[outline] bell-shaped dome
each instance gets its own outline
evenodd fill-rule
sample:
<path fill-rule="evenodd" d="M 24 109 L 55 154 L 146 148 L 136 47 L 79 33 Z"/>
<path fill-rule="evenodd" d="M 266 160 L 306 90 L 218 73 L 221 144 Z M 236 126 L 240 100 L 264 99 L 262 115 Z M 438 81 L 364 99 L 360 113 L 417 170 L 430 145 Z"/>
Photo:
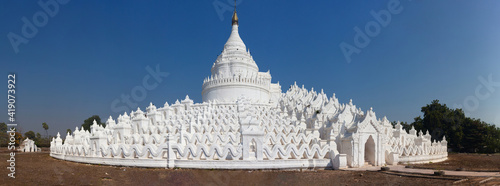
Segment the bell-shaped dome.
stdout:
<path fill-rule="evenodd" d="M 236 9 L 233 14 L 231 35 L 224 46 L 222 53 L 218 56 L 211 69 L 211 76 L 207 77 L 203 82 L 202 91 L 202 98 L 204 102 L 215 101 L 235 101 L 242 95 L 256 102 L 265 103 L 269 103 L 271 95 L 271 76 L 269 72 L 260 72 L 258 67 L 250 53 L 247 49 L 239 34 L 238 30 L 239 26 Z"/>
<path fill-rule="evenodd" d="M 238 19 L 235 10 L 232 21 L 233 22 L 232 27 L 232 31 L 230 36 L 225 45 L 225 49 L 235 49 L 242 51 L 246 51 L 246 46 L 242 40 L 239 34 L 238 29 L 239 25 L 238 23 Z"/>

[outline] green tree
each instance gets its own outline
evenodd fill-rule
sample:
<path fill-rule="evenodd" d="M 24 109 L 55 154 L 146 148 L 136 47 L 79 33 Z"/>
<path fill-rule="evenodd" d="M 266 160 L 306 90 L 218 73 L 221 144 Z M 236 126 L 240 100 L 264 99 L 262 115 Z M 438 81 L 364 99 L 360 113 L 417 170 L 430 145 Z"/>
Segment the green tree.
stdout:
<path fill-rule="evenodd" d="M 0 124 L 0 146 L 7 146 L 8 141 L 8 137 L 7 130 L 8 129 L 7 125 L 3 122 L 1 123 Z"/>
<path fill-rule="evenodd" d="M 500 128 L 493 125 L 489 125 L 489 123 L 486 128 L 487 132 L 483 137 L 484 137 L 485 141 L 486 141 L 484 150 L 487 152 L 496 153 L 500 152 Z"/>
<path fill-rule="evenodd" d="M 471 152 L 492 153 L 499 152 L 500 148 L 500 128 L 491 125 L 480 120 L 466 117 L 462 109 L 450 109 L 444 104 L 439 103 L 439 100 L 433 100 L 431 103 L 421 108 L 423 114 L 423 118 L 419 116 L 415 118 L 412 124 L 416 130 L 428 130 L 431 135 L 431 139 L 441 141 L 445 135 L 448 142 L 448 147 L 454 151 L 461 152 Z"/>
<path fill-rule="evenodd" d="M 46 135 L 48 139 L 48 130 L 49 128 L 48 123 L 47 125 L 44 121 L 42 124 L 42 126 L 46 132 Z"/>
<path fill-rule="evenodd" d="M 23 137 L 21 133 L 19 132 L 15 132 L 15 146 L 19 146 L 21 142 L 23 139 Z"/>
<path fill-rule="evenodd" d="M 40 147 L 44 139 L 42 138 L 41 134 L 37 132 L 36 135 L 35 139 L 34 140 L 36 145 Z"/>
<path fill-rule="evenodd" d="M 37 140 L 35 138 L 36 136 L 34 132 L 33 131 L 29 131 L 25 133 L 25 137 L 26 137 L 32 140 Z"/>
<path fill-rule="evenodd" d="M 410 131 L 412 125 L 407 123 L 408 122 L 400 122 L 400 123 L 405 131 L 408 132 L 409 132 L 409 129 Z M 392 122 L 391 123 L 394 128 L 397 124 L 397 121 L 394 121 Z"/>
<path fill-rule="evenodd" d="M 463 123 L 465 119 L 465 115 L 461 109 L 457 109 L 453 110 L 449 108 L 444 104 L 439 103 L 439 100 L 433 100 L 431 103 L 421 108 L 421 112 L 424 114 L 423 118 L 415 118 L 415 126 L 421 125 L 415 128 L 428 130 L 431 135 L 431 140 L 442 140 L 446 135 L 449 147 L 457 151 L 463 148 L 461 143 L 464 135 L 463 130 Z"/>
<path fill-rule="evenodd" d="M 3 121 L 1 124 L 0 122 L 0 132 L 5 133 L 6 132 L 8 127 L 7 126 Z"/>
<path fill-rule="evenodd" d="M 72 130 L 71 129 L 67 129 L 67 133 L 70 133 L 71 135 Z"/>
<path fill-rule="evenodd" d="M 90 130 L 90 126 L 92 125 L 94 120 L 95 120 L 97 124 L 102 126 L 104 127 L 106 126 L 105 123 L 101 123 L 101 120 L 99 116 L 98 115 L 94 115 L 90 117 L 87 119 L 83 121 L 85 122 L 81 125 L 84 129 L 85 130 Z"/>
<path fill-rule="evenodd" d="M 423 122 L 423 118 L 422 120 L 421 116 L 416 117 L 414 118 L 414 122 L 410 125 L 414 126 L 414 128 L 418 131 L 423 131 L 424 129 Z"/>

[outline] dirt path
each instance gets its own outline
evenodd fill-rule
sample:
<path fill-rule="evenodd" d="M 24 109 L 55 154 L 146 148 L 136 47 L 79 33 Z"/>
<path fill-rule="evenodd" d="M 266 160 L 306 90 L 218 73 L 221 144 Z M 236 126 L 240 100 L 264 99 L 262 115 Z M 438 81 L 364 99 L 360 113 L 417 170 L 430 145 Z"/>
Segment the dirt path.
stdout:
<path fill-rule="evenodd" d="M 5 168 L 1 168 L 1 185 L 41 185 L 124 185 L 140 184 L 157 185 L 192 185 L 196 184 L 211 185 L 323 185 L 440 185 L 448 185 L 453 183 L 453 180 L 447 180 L 407 177 L 403 176 L 386 174 L 379 172 L 334 171 L 330 170 L 304 171 L 255 171 L 233 170 L 209 170 L 175 169 L 176 170 L 105 166 L 82 164 L 59 160 L 50 157 L 46 151 L 42 153 L 22 153 L 16 154 L 16 179 L 11 179 L 7 177 L 8 170 Z M 7 153 L 0 153 L 1 167 L 7 167 L 6 161 L 9 157 Z"/>
<path fill-rule="evenodd" d="M 444 170 L 445 174 L 445 175 L 459 177 L 496 177 L 500 178 L 500 172 L 485 172 L 463 171 L 458 171 Z M 425 169 L 405 168 L 405 166 L 401 165 L 397 165 L 393 166 L 388 166 L 392 172 L 412 173 L 426 175 L 433 175 L 436 170 L 430 169 Z M 380 170 L 380 167 L 370 166 L 371 167 L 351 168 L 346 169 L 346 170 L 357 171 L 376 171 Z"/>

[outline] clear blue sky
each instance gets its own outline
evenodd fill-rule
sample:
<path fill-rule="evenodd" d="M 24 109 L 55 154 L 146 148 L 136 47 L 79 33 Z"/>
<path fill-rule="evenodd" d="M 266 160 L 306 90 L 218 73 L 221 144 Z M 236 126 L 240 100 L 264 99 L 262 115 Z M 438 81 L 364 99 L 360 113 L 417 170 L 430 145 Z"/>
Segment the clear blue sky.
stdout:
<path fill-rule="evenodd" d="M 334 92 L 343 104 L 353 98 L 353 103 L 364 110 L 373 107 L 378 117 L 387 116 L 390 121 L 398 120 L 412 122 L 414 117 L 421 115 L 420 108 L 436 98 L 453 108 L 468 102 L 467 115 L 500 126 L 500 86 L 485 87 L 479 79 L 491 78 L 498 86 L 500 78 L 500 1 L 441 0 L 437 1 L 401 0 L 398 14 L 392 14 L 390 22 L 371 38 L 368 45 L 351 55 L 351 60 L 349 64 L 339 46 L 343 42 L 354 46 L 355 26 L 365 30 L 365 26 L 376 20 L 370 13 L 388 9 L 389 0 L 373 1 L 341 1 L 239 0 L 238 12 L 240 23 L 240 34 L 262 71 L 272 70 L 273 82 L 280 82 L 284 92 L 294 81 L 319 91 L 322 87 L 330 97 Z M 197 102 L 201 102 L 201 87 L 203 79 L 210 74 L 210 68 L 230 34 L 231 11 L 218 12 L 213 3 L 231 7 L 227 0 L 181 1 L 122 1 L 104 2 L 95 0 L 70 2 L 59 6 L 59 11 L 44 24 L 38 12 L 43 10 L 35 0 L 0 1 L 0 58 L 3 80 L 0 97 L 6 99 L 7 74 L 14 71 L 17 75 L 17 119 L 23 133 L 30 130 L 44 134 L 41 123 L 46 122 L 50 125 L 49 133 L 64 132 L 82 124 L 85 119 L 92 115 L 99 115 L 105 120 L 110 114 L 115 118 L 119 115 L 111 109 L 112 102 L 124 95 L 128 95 L 142 85 L 144 77 L 148 75 L 147 66 L 154 68 L 159 64 L 160 70 L 170 74 L 155 88 L 148 91 L 145 99 L 137 103 L 143 111 L 150 101 L 161 107 L 167 100 L 170 104 L 188 95 Z M 38 32 L 25 43 L 19 45 L 17 54 L 7 36 L 10 32 L 22 36 L 23 16 L 33 23 L 33 15 L 38 15 Z M 0 121 L 7 121 L 7 100 L 0 108 Z"/>

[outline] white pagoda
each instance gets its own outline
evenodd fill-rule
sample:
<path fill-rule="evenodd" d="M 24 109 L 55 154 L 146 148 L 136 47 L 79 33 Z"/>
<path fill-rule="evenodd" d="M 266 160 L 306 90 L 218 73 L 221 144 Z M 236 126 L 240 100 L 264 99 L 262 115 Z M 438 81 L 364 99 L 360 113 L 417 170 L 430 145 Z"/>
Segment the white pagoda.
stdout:
<path fill-rule="evenodd" d="M 41 149 L 37 147 L 37 146 L 34 141 L 28 138 L 24 139 L 18 148 L 18 151 L 25 152 L 41 152 Z"/>
<path fill-rule="evenodd" d="M 234 102 L 242 95 L 249 99 L 254 103 L 262 103 L 266 104 L 278 100 L 281 94 L 281 89 L 280 85 L 271 83 L 271 76 L 269 72 L 260 72 L 258 67 L 246 46 L 239 35 L 238 29 L 239 25 L 236 11 L 235 10 L 232 20 L 232 31 L 228 40 L 224 46 L 223 50 L 214 63 L 211 70 L 211 76 L 207 78 L 203 81 L 202 92 L 202 96 L 203 102 L 214 101 L 216 100 Z"/>
<path fill-rule="evenodd" d="M 282 93 L 280 85 L 271 83 L 271 76 L 269 72 L 261 72 L 238 34 L 238 17 L 235 9 L 233 16 L 231 34 L 222 52 L 215 61 L 211 70 L 211 75 L 203 81 L 202 92 L 203 103 L 194 103 L 188 96 L 183 100 L 170 104 L 166 103 L 159 108 L 152 104 L 143 111 L 139 108 L 135 111 L 122 114 L 115 120 L 110 116 L 105 127 L 93 124 L 90 131 L 76 128 L 73 134 L 67 133 L 64 143 L 59 134 L 51 143 L 51 156 L 59 159 L 84 163 L 147 167 L 221 169 L 292 169 L 306 168 L 339 169 L 348 167 L 377 166 L 388 164 L 437 162 L 447 159 L 447 141 L 432 141 L 429 133 L 418 132 L 413 129 L 407 133 L 399 123 L 394 128 L 386 117 L 378 118 L 372 108 L 366 111 L 356 107 L 352 101 L 342 105 L 335 96 L 329 97 L 321 91 L 308 90 L 295 84 L 291 86 L 288 91 Z"/>

